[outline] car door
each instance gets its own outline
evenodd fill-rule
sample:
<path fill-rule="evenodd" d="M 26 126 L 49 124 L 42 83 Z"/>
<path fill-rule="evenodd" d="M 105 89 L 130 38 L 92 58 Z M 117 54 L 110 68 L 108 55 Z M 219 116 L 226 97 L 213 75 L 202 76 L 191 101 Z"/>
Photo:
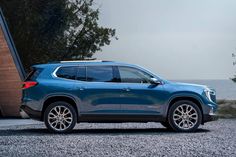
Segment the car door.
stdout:
<path fill-rule="evenodd" d="M 77 79 L 80 80 L 76 83 L 77 93 L 77 94 L 80 99 L 80 114 L 89 116 L 90 115 L 115 115 L 120 113 L 121 111 L 119 100 L 120 94 L 120 88 L 116 81 L 116 77 L 114 74 L 113 67 L 111 66 L 103 66 L 97 65 L 99 66 L 88 66 L 80 67 Z"/>
<path fill-rule="evenodd" d="M 162 99 L 163 95 L 163 89 L 162 85 L 156 85 L 151 83 L 150 81 L 154 76 L 140 69 L 132 67 L 123 66 L 119 66 L 118 68 L 120 79 L 120 86 L 123 90 L 121 96 L 120 95 L 121 109 L 122 109 L 124 114 L 129 115 L 159 115 L 161 112 L 161 107 L 163 103 Z"/>

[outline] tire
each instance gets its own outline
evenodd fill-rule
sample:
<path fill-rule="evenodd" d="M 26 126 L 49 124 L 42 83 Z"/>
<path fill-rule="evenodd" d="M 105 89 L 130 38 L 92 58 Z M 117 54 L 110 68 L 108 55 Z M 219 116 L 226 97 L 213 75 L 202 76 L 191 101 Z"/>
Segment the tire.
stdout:
<path fill-rule="evenodd" d="M 77 119 L 77 115 L 74 107 L 68 103 L 67 102 L 59 101 L 51 104 L 47 107 L 44 113 L 44 122 L 49 131 L 55 133 L 67 133 L 73 130 L 74 126 L 76 125 Z"/>
<path fill-rule="evenodd" d="M 163 126 L 169 130 L 173 130 L 168 121 L 164 121 L 166 122 L 160 122 L 162 126 Z"/>
<path fill-rule="evenodd" d="M 194 103 L 190 101 L 186 100 L 182 100 L 174 103 L 170 108 L 168 114 L 168 120 L 169 124 L 173 130 L 180 132 L 193 132 L 197 130 L 202 121 L 202 114 L 200 108 Z"/>

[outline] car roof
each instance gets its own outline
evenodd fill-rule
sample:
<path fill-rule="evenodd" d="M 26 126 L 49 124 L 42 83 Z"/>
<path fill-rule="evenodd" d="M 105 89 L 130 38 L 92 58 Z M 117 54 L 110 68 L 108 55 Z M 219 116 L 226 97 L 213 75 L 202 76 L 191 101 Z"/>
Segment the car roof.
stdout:
<path fill-rule="evenodd" d="M 117 66 L 121 65 L 126 66 L 136 66 L 134 65 L 121 62 L 112 61 L 96 60 L 76 60 L 74 61 L 60 61 L 50 62 L 46 64 L 38 64 L 31 67 L 42 68 L 44 68 L 48 66 L 56 66 L 54 67 L 63 66 L 70 66 L 85 65 L 83 66 L 90 65 L 113 65 Z"/>

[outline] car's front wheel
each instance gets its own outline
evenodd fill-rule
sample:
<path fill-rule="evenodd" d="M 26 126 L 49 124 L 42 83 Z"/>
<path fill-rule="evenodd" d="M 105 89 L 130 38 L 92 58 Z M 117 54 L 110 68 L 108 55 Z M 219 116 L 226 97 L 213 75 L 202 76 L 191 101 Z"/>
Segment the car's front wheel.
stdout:
<path fill-rule="evenodd" d="M 69 132 L 73 129 L 76 124 L 77 120 L 77 115 L 75 110 L 73 106 L 66 102 L 60 101 L 59 102 L 55 102 L 49 105 L 46 109 L 44 115 L 44 121 L 46 126 L 49 130 L 49 131 L 57 133 L 64 133 Z"/>
<path fill-rule="evenodd" d="M 168 121 L 171 127 L 176 131 L 188 132 L 192 132 L 196 130 L 199 126 L 200 125 L 202 120 L 202 116 L 200 108 L 194 103 L 190 101 L 185 100 L 181 100 L 176 102 L 170 107 L 168 117 Z"/>

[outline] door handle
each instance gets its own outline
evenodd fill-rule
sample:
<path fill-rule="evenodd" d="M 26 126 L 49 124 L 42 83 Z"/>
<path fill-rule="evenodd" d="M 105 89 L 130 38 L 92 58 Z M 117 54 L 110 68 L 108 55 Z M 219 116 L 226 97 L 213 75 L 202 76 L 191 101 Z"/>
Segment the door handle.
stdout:
<path fill-rule="evenodd" d="M 84 87 L 80 87 L 79 90 L 82 91 L 86 89 Z"/>
<path fill-rule="evenodd" d="M 123 88 L 123 90 L 129 92 L 130 90 L 130 88 Z"/>

